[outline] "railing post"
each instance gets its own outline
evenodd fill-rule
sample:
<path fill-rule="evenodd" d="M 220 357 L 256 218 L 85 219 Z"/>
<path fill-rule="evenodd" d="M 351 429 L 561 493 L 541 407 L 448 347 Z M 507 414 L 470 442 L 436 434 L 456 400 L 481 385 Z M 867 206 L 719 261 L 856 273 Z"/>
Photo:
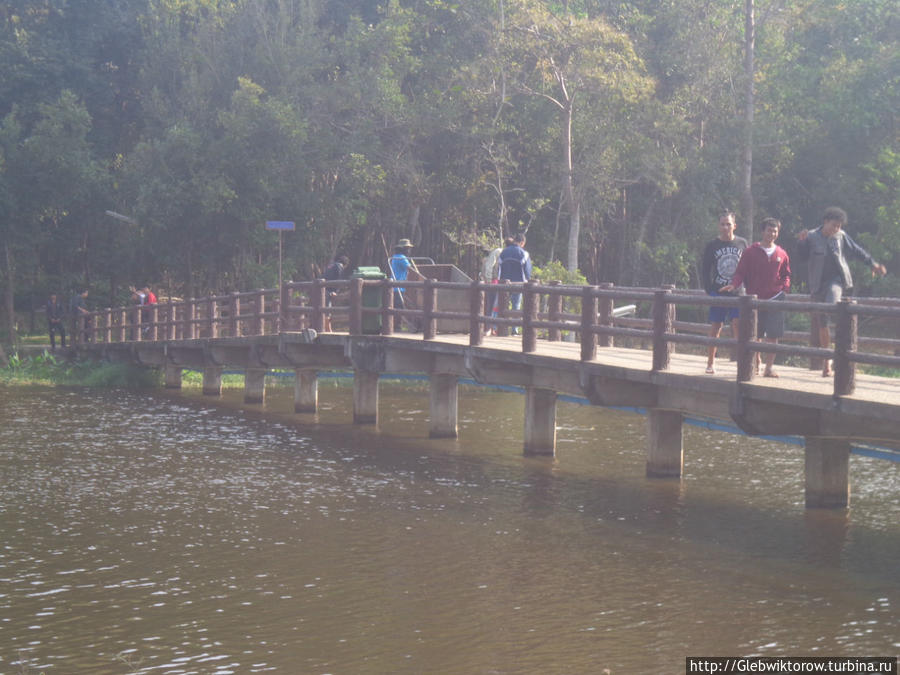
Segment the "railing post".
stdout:
<path fill-rule="evenodd" d="M 240 320 L 241 304 L 240 297 L 238 292 L 232 292 L 229 299 L 229 311 L 230 315 L 229 320 L 229 330 L 232 337 L 239 337 L 241 333 L 240 330 Z"/>
<path fill-rule="evenodd" d="M 497 304 L 498 318 L 504 319 L 508 318 L 509 312 L 509 294 L 510 282 L 507 278 L 498 281 L 498 299 Z M 496 332 L 498 336 L 509 336 L 509 327 L 503 323 L 497 326 Z"/>
<path fill-rule="evenodd" d="M 822 315 L 814 310 L 810 315 L 810 324 L 809 347 L 821 347 L 826 348 L 829 346 L 820 344 L 820 328 Z M 820 357 L 811 357 L 809 363 L 809 370 L 822 370 L 824 360 Z"/>
<path fill-rule="evenodd" d="M 158 305 L 153 303 L 150 307 L 150 326 L 149 337 L 151 341 L 158 341 Z"/>
<path fill-rule="evenodd" d="M 436 321 L 433 315 L 436 304 L 436 295 L 435 280 L 427 277 L 424 281 L 423 324 L 423 339 L 428 340 L 433 340 L 436 335 Z"/>
<path fill-rule="evenodd" d="M 278 315 L 276 327 L 276 332 L 283 332 L 288 330 L 289 322 L 288 317 L 290 298 L 290 281 L 283 281 L 279 290 L 278 303 Z"/>
<path fill-rule="evenodd" d="M 197 304 L 196 299 L 192 298 L 186 300 L 185 313 L 185 337 L 188 339 L 196 339 L 197 335 Z"/>
<path fill-rule="evenodd" d="M 757 336 L 757 309 L 752 306 L 752 302 L 758 298 L 754 295 L 745 295 L 738 298 L 739 309 L 738 326 L 738 343 L 736 351 L 737 369 L 737 382 L 748 382 L 752 380 L 755 374 L 755 369 L 753 364 L 754 354 L 749 344 Z"/>
<path fill-rule="evenodd" d="M 314 280 L 310 300 L 312 308 L 312 315 L 309 326 L 318 332 L 323 332 L 326 324 L 324 310 L 326 306 L 326 296 L 327 290 L 324 279 L 318 278 Z M 329 317 L 333 320 L 333 316 Z"/>
<path fill-rule="evenodd" d="M 213 296 L 209 296 L 207 302 L 207 316 L 208 338 L 218 338 L 218 330 L 217 301 Z"/>
<path fill-rule="evenodd" d="M 598 303 L 598 299 L 594 292 L 594 286 L 584 286 L 581 290 L 582 301 L 581 322 L 580 332 L 581 334 L 581 361 L 590 361 L 595 359 L 597 355 L 597 336 L 594 330 L 597 315 Z"/>
<path fill-rule="evenodd" d="M 175 340 L 176 338 L 178 324 L 177 323 L 177 306 L 170 299 L 168 303 L 167 328 L 167 340 Z"/>
<path fill-rule="evenodd" d="M 604 328 L 612 328 L 614 324 L 613 315 L 614 299 L 611 297 L 601 297 L 599 300 L 599 319 L 598 324 Z M 602 333 L 598 335 L 598 345 L 601 347 L 614 347 L 614 340 L 612 335 Z M 605 282 L 599 285 L 602 290 L 612 290 L 615 286 L 609 282 Z"/>
<path fill-rule="evenodd" d="M 265 291 L 264 289 L 257 289 L 254 307 L 255 305 L 254 326 L 254 335 L 265 335 L 265 321 L 264 314 L 266 310 Z"/>
<path fill-rule="evenodd" d="M 350 279 L 350 292 L 349 331 L 350 335 L 362 335 L 362 299 L 363 279 L 359 278 Z M 317 316 L 321 316 L 320 312 Z"/>
<path fill-rule="evenodd" d="M 853 299 L 843 298 L 837 305 L 837 318 L 834 339 L 835 345 L 834 368 L 834 396 L 847 396 L 853 394 L 855 387 L 856 364 L 850 360 L 851 353 L 857 351 L 858 335 L 858 317 L 852 310 L 852 306 L 857 302 Z"/>
<path fill-rule="evenodd" d="M 132 339 L 135 341 L 142 341 L 142 310 L 140 306 L 135 306 L 132 311 L 133 313 L 133 330 Z"/>
<path fill-rule="evenodd" d="M 668 369 L 671 351 L 671 344 L 666 339 L 667 334 L 672 333 L 672 316 L 669 310 L 668 303 L 672 290 L 669 286 L 655 292 L 652 307 L 653 324 L 652 328 L 653 338 L 653 371 L 663 371 Z"/>
<path fill-rule="evenodd" d="M 554 323 L 561 321 L 562 307 L 562 296 L 556 293 L 551 293 L 548 300 L 548 320 Z M 561 337 L 561 330 L 558 328 L 550 328 L 548 331 L 548 341 L 559 341 Z M 549 285 L 553 288 L 559 287 L 562 281 L 556 280 L 552 280 Z"/>
<path fill-rule="evenodd" d="M 127 330 L 126 326 L 128 321 L 127 316 L 127 310 L 123 308 L 119 312 L 119 321 L 118 336 L 119 342 L 125 342 L 127 339 Z"/>
<path fill-rule="evenodd" d="M 112 343 L 112 331 L 113 319 L 112 308 L 106 308 L 105 317 L 105 329 L 104 342 L 108 343 Z"/>
<path fill-rule="evenodd" d="M 384 279 L 381 283 L 381 301 L 382 313 L 381 334 L 385 336 L 389 336 L 393 334 L 394 330 L 394 314 L 393 316 L 394 289 L 391 287 L 388 279 Z"/>
<path fill-rule="evenodd" d="M 479 318 L 484 310 L 484 305 L 485 293 L 481 290 L 479 281 L 476 279 L 472 281 L 469 292 L 469 342 L 470 346 L 480 346 L 483 342 L 484 332 L 480 318 Z"/>
<path fill-rule="evenodd" d="M 187 301 L 174 305 L 173 310 L 174 334 L 175 340 L 186 339 L 185 330 L 185 320 L 187 312 Z"/>
<path fill-rule="evenodd" d="M 538 318 L 538 306 L 539 294 L 538 282 L 535 280 L 530 280 L 523 286 L 523 331 L 522 329 L 523 352 L 530 353 L 536 351 L 536 331 L 534 324 Z"/>

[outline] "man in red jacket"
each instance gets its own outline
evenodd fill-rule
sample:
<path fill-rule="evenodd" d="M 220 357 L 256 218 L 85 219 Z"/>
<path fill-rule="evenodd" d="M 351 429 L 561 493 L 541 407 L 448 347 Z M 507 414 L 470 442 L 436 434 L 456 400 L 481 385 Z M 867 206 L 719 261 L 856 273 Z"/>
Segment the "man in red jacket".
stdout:
<path fill-rule="evenodd" d="M 781 222 L 773 218 L 767 218 L 762 221 L 761 241 L 755 243 L 744 251 L 730 284 L 721 288 L 719 292 L 726 293 L 743 284 L 748 294 L 756 295 L 760 300 L 781 300 L 789 290 L 791 273 L 788 255 L 783 248 L 775 244 L 781 227 Z M 759 311 L 757 330 L 759 339 L 765 337 L 767 342 L 776 343 L 784 333 L 784 312 L 775 310 Z M 773 369 L 775 354 L 769 353 L 766 357 L 765 377 L 779 377 Z M 755 354 L 757 373 L 759 368 L 759 353 Z"/>

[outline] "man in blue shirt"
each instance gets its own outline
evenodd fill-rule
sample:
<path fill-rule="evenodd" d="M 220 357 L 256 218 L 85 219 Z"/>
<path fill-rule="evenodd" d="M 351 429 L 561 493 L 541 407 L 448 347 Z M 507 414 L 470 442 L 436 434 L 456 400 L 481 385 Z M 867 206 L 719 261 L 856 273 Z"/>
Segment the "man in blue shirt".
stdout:
<path fill-rule="evenodd" d="M 393 278 L 398 281 L 405 281 L 408 277 L 408 272 L 410 268 L 416 270 L 415 265 L 410 256 L 413 245 L 409 239 L 404 238 L 399 240 L 398 244 L 394 248 L 394 252 L 389 261 Z M 394 288 L 394 307 L 400 309 L 404 309 L 404 304 L 403 293 L 405 292 L 405 288 Z"/>
<path fill-rule="evenodd" d="M 524 248 L 526 241 L 524 234 L 518 233 L 500 254 L 499 259 L 499 273 L 498 277 L 500 281 L 507 280 L 513 283 L 524 283 L 530 279 L 532 272 L 532 262 L 529 254 Z M 517 311 L 521 309 L 522 293 L 514 293 L 510 295 L 511 308 Z M 518 329 L 514 329 L 514 334 L 518 334 Z"/>

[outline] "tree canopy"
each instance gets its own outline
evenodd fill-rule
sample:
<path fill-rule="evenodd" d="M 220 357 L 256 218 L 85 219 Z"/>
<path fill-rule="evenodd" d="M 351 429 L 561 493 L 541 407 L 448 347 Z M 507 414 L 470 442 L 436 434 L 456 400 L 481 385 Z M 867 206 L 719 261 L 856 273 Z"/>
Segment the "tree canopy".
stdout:
<path fill-rule="evenodd" d="M 356 264 L 383 264 L 388 246 L 401 237 L 413 239 L 418 252 L 475 274 L 484 249 L 527 229 L 530 251 L 540 266 L 558 262 L 593 283 L 697 285 L 697 259 L 722 210 L 737 210 L 740 235 L 754 237 L 754 223 L 744 222 L 743 175 L 746 92 L 753 91 L 752 202 L 756 222 L 769 215 L 783 220 L 782 244 L 789 245 L 794 232 L 817 224 L 825 207 L 838 204 L 850 213 L 850 230 L 896 273 L 900 271 L 898 100 L 900 6 L 890 0 L 755 1 L 754 69 L 745 69 L 747 12 L 754 3 L 731 0 L 686 0 L 676 3 L 594 0 L 132 0 L 13 0 L 0 9 L 0 281 L 7 313 L 86 284 L 103 303 L 116 303 L 127 284 L 157 283 L 178 296 L 273 285 L 277 276 L 278 236 L 264 229 L 265 220 L 294 220 L 298 230 L 284 237 L 286 277 L 312 278 L 339 252 Z M 865 279 L 862 292 L 897 293 L 897 283 Z"/>

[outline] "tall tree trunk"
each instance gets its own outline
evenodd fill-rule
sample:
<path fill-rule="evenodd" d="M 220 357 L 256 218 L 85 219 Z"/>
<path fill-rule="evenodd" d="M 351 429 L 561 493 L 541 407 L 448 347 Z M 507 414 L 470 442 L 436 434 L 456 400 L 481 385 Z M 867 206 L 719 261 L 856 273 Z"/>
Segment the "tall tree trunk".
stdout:
<path fill-rule="evenodd" d="M 746 227 L 746 232 L 752 236 L 754 224 L 754 202 L 752 190 L 753 146 L 754 107 L 755 33 L 754 0 L 745 0 L 745 43 L 744 66 L 745 91 L 744 128 L 744 137 L 741 206 L 742 214 Z"/>
<path fill-rule="evenodd" d="M 4 305 L 7 317 L 8 325 L 8 340 L 10 345 L 14 347 L 16 343 L 15 316 L 14 305 L 14 269 L 12 261 L 12 257 L 8 242 L 4 244 L 4 262 L 6 281 L 4 296 Z"/>
<path fill-rule="evenodd" d="M 576 198 L 574 180 L 574 172 L 572 156 L 572 128 L 574 105 L 574 96 L 567 101 L 566 114 L 566 132 L 565 145 L 566 163 L 565 186 L 566 196 L 570 209 L 570 222 L 567 257 L 567 271 L 574 273 L 578 268 L 578 254 L 580 231 L 580 204 Z"/>

